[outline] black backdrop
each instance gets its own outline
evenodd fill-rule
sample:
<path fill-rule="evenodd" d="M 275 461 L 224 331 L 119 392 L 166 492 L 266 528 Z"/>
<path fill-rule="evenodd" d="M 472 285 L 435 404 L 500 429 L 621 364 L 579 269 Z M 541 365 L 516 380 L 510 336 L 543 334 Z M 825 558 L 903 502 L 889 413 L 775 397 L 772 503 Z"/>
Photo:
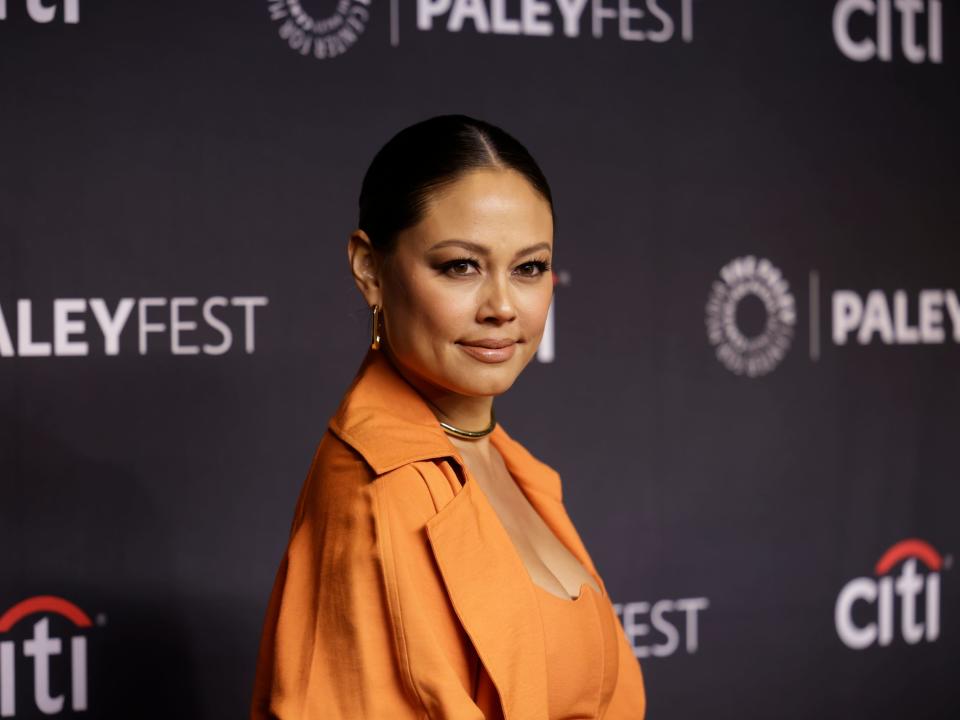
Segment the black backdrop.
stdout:
<path fill-rule="evenodd" d="M 486 0 L 120 3 L 85 0 L 0 0 L 0 717 L 41 717 L 41 711 L 96 717 L 242 717 L 247 711 L 262 615 L 308 460 L 368 343 L 368 310 L 348 277 L 345 250 L 363 172 L 376 149 L 401 127 L 433 114 L 461 111 L 501 125 L 530 147 L 556 193 L 556 285 L 550 341 L 496 410 L 507 430 L 562 474 L 567 507 L 607 584 L 646 674 L 650 718 L 957 717 L 960 596 L 952 565 L 960 540 L 956 459 L 960 306 L 956 40 L 960 14 L 952 0 L 733 1 L 707 0 Z"/>

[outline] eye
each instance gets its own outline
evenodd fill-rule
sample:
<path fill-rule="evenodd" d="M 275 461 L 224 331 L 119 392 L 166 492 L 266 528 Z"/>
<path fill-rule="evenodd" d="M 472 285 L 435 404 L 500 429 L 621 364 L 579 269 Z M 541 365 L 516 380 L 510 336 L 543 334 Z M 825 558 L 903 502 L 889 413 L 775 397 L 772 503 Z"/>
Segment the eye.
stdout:
<path fill-rule="evenodd" d="M 467 257 L 453 259 L 440 265 L 440 270 L 446 274 L 453 276 L 464 276 L 472 274 L 469 270 L 470 266 L 479 268 L 479 264 L 478 259 Z"/>
<path fill-rule="evenodd" d="M 518 270 L 522 276 L 529 277 L 538 277 L 544 274 L 550 270 L 550 262 L 547 260 L 533 260 L 519 266 Z"/>

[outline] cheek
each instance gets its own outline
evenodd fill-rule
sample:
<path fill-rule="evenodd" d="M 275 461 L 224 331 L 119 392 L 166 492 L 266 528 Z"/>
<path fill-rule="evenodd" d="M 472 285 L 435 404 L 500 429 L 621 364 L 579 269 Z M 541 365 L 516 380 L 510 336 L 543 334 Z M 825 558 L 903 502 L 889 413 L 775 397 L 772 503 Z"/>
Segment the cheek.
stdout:
<path fill-rule="evenodd" d="M 422 278 L 418 279 L 414 276 L 408 284 L 401 288 L 405 315 L 404 324 L 409 331 L 444 341 L 454 339 L 462 335 L 464 324 L 472 318 L 475 312 L 470 295 L 451 287 L 447 287 L 433 279 Z"/>
<path fill-rule="evenodd" d="M 522 308 L 524 323 L 530 332 L 539 332 L 545 324 L 550 305 L 553 295 L 552 286 L 546 285 L 542 288 L 538 288 L 538 292 L 532 292 L 525 295 L 522 301 Z"/>

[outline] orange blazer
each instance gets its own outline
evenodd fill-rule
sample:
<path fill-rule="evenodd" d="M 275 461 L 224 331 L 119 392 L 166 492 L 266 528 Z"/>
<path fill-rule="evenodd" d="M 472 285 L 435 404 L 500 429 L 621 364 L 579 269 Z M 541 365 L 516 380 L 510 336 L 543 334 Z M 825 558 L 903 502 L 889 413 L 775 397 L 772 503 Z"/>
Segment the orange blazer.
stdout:
<path fill-rule="evenodd" d="M 258 658 L 250 718 L 365 720 L 450 719 L 547 720 L 548 693 L 543 628 L 529 573 L 497 515 L 428 406 L 381 352 L 370 350 L 319 443 L 296 505 L 288 544 L 271 592 Z M 498 424 L 489 437 L 519 486 L 554 534 L 595 577 L 600 578 L 563 505 L 559 473 L 534 457 Z M 641 720 L 645 713 L 645 691 L 639 664 L 622 630 L 618 635 L 617 685 L 595 717 L 611 720 Z"/>

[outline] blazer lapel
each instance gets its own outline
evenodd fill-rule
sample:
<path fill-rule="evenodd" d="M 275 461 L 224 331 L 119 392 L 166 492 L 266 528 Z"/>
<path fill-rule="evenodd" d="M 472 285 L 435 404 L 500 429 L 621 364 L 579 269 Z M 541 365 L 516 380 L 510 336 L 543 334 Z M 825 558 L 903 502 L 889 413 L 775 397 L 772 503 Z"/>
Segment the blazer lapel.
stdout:
<path fill-rule="evenodd" d="M 547 681 L 543 632 L 538 603 L 525 566 L 495 512 L 467 469 L 463 467 L 467 481 L 457 493 L 426 525 L 429 540 L 453 607 L 498 692 L 505 720 L 547 720 Z"/>

